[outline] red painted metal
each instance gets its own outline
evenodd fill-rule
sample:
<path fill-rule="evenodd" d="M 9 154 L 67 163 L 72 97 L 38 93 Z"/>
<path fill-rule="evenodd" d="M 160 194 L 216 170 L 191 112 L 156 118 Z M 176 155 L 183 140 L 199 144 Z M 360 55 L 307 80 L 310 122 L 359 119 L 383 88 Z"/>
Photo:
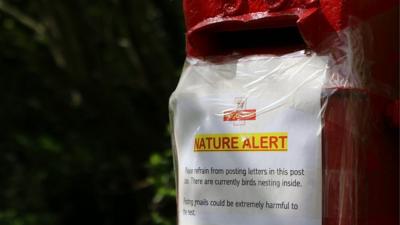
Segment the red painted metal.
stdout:
<path fill-rule="evenodd" d="M 370 43 L 364 43 L 368 48 L 357 57 L 364 57 L 370 62 L 369 75 L 365 79 L 365 90 L 361 91 L 352 89 L 339 89 L 328 99 L 324 120 L 323 142 L 324 148 L 324 225 L 399 225 L 399 148 L 398 144 L 399 126 L 399 61 L 398 26 L 399 2 L 395 0 L 249 0 L 184 0 L 184 6 L 187 31 L 187 54 L 191 57 L 206 57 L 216 55 L 228 55 L 236 51 L 244 54 L 263 53 L 280 53 L 298 48 L 300 45 L 284 44 L 276 48 L 272 46 L 263 46 L 248 48 L 235 48 L 234 44 L 227 47 L 224 42 L 237 43 L 242 46 L 244 38 L 237 33 L 258 30 L 269 30 L 263 35 L 275 32 L 274 28 L 297 28 L 307 47 L 317 52 L 327 52 L 337 49 L 337 37 L 346 30 L 361 26 L 365 26 L 369 32 L 361 33 L 361 36 L 371 36 Z M 361 40 L 366 42 L 367 38 Z"/>
<path fill-rule="evenodd" d="M 258 29 L 262 29 L 278 27 L 297 26 L 305 41 L 308 46 L 316 50 L 320 47 L 322 42 L 335 33 L 341 31 L 349 26 L 349 18 L 352 16 L 365 20 L 377 15 L 381 14 L 391 8 L 398 7 L 398 1 L 394 0 L 387 0 L 383 1 L 373 0 L 295 0 L 185 0 L 184 4 L 185 18 L 187 30 L 187 51 L 188 55 L 197 57 L 224 53 L 219 50 L 217 46 L 208 46 L 213 44 L 212 34 L 216 32 L 239 30 Z"/>

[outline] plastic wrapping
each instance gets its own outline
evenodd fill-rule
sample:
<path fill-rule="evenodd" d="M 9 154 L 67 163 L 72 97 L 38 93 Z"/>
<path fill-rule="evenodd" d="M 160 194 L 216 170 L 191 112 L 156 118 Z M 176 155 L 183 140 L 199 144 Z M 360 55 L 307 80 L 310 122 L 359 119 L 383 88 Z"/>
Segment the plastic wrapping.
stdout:
<path fill-rule="evenodd" d="M 170 100 L 171 128 L 177 186 L 178 221 L 180 225 L 363 225 L 398 224 L 398 143 L 398 132 L 392 130 L 396 120 L 393 99 L 398 98 L 398 85 L 386 81 L 395 80 L 390 63 L 380 62 L 379 66 L 368 60 L 372 58 L 381 60 L 385 59 L 383 49 L 389 49 L 392 44 L 373 40 L 370 28 L 362 21 L 350 18 L 352 10 L 355 11 L 374 1 L 296 1 L 231 1 L 233 12 L 226 13 L 225 1 L 219 0 L 199 1 L 185 0 L 188 57 L 179 83 Z M 375 36 L 385 36 L 375 23 Z M 380 55 L 375 56 L 369 48 L 374 48 Z M 392 121 L 388 127 L 384 114 Z"/>
<path fill-rule="evenodd" d="M 178 217 L 181 225 L 220 225 L 224 224 L 241 225 L 250 224 L 257 225 L 268 224 L 272 225 L 291 224 L 305 225 L 322 224 L 349 225 L 358 224 L 358 187 L 361 177 L 358 164 L 361 137 L 360 132 L 367 132 L 361 128 L 368 116 L 360 109 L 365 108 L 366 98 L 361 90 L 362 82 L 356 76 L 361 77 L 354 67 L 349 73 L 350 55 L 342 55 L 339 65 L 332 60 L 334 56 L 321 56 L 304 51 L 279 56 L 269 55 L 225 57 L 222 61 L 214 62 L 188 58 L 178 87 L 171 97 L 170 104 L 178 193 Z M 263 175 L 250 173 L 254 171 L 264 171 Z M 282 138 L 288 141 L 279 143 Z"/>

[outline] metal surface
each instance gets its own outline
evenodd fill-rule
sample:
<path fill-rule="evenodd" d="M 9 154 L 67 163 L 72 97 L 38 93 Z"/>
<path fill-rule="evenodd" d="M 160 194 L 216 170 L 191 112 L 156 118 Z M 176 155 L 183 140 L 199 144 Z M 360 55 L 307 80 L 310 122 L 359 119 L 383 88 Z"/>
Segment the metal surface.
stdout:
<path fill-rule="evenodd" d="M 369 64 L 364 80 L 363 90 L 349 89 L 339 89 L 328 99 L 323 135 L 325 160 L 324 187 L 324 225 L 395 225 L 399 223 L 398 213 L 399 185 L 399 151 L 398 147 L 399 105 L 399 75 L 398 64 L 399 60 L 398 25 L 399 2 L 392 0 L 380 1 L 372 0 L 211 0 L 185 0 L 184 5 L 187 33 L 187 54 L 191 57 L 206 57 L 218 55 L 229 55 L 235 52 L 244 54 L 271 53 L 277 54 L 299 48 L 306 47 L 320 53 L 330 53 L 335 49 L 341 32 L 348 30 L 357 29 L 361 26 L 368 28 L 359 30 L 359 36 L 364 38 L 354 42 L 367 47 L 363 51 L 353 53 L 355 57 L 365 58 Z M 243 45 L 242 41 L 250 42 L 257 39 L 263 40 L 275 32 L 279 35 L 290 35 L 276 28 L 289 28 L 296 28 L 303 39 L 304 43 L 291 42 L 291 38 L 283 37 L 286 42 L 277 47 L 274 45 Z M 251 32 L 255 30 L 267 30 L 263 33 Z M 349 44 L 343 48 L 353 48 Z M 234 44 L 226 45 L 227 41 Z M 343 179 L 347 186 L 343 186 Z"/>

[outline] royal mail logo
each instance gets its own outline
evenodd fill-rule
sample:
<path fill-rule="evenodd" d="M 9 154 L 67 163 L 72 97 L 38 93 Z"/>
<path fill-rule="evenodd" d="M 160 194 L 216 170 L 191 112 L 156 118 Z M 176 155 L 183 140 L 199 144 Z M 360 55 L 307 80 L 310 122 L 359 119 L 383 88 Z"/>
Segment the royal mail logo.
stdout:
<path fill-rule="evenodd" d="M 236 125 L 244 125 L 246 120 L 247 121 L 252 120 L 256 120 L 256 109 L 247 109 L 247 99 L 245 98 L 239 97 L 241 98 L 235 98 L 235 102 L 236 108 L 232 110 L 230 110 L 224 111 L 224 121 L 233 121 L 235 126 Z"/>
<path fill-rule="evenodd" d="M 254 109 L 247 109 L 245 110 L 233 110 L 224 112 L 224 121 L 241 121 L 252 120 L 256 120 L 256 110 Z"/>

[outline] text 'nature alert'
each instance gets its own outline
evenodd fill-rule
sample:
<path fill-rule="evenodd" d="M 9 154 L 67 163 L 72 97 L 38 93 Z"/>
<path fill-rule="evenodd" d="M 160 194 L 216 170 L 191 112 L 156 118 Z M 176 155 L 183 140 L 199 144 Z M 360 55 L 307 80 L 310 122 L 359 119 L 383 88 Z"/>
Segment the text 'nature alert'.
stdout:
<path fill-rule="evenodd" d="M 288 151 L 288 132 L 280 132 L 278 133 L 263 133 L 241 134 L 199 134 L 195 136 L 194 147 L 194 152 L 202 152 L 235 151 Z"/>

